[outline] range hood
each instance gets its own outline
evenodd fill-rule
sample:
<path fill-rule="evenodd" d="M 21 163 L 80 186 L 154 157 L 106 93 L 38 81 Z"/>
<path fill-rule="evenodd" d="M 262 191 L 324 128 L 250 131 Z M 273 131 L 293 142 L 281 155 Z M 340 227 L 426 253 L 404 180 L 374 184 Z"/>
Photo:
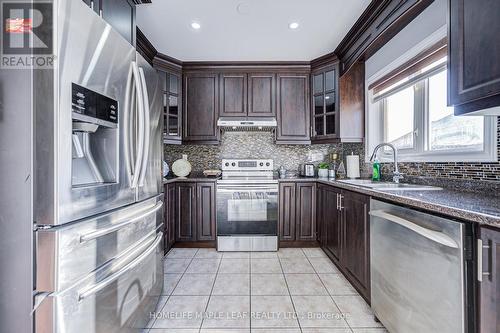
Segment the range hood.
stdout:
<path fill-rule="evenodd" d="M 269 118 L 261 118 L 253 117 L 249 118 L 243 117 L 220 117 L 217 122 L 217 126 L 222 129 L 228 131 L 268 131 L 273 129 L 277 127 L 277 122 L 275 118 L 267 117 Z"/>

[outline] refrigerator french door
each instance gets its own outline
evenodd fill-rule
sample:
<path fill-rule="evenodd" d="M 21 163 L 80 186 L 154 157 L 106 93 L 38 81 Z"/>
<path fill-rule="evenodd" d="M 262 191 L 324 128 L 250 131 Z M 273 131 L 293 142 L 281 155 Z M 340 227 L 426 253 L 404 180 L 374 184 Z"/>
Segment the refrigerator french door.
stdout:
<path fill-rule="evenodd" d="M 136 332 L 143 328 L 161 292 L 163 276 L 162 253 L 163 200 L 160 169 L 162 154 L 160 137 L 162 130 L 160 80 L 155 70 L 140 57 L 132 46 L 80 0 L 53 1 L 54 19 L 54 47 L 57 53 L 54 68 L 34 71 L 35 147 L 35 198 L 34 202 L 35 236 L 35 332 Z"/>

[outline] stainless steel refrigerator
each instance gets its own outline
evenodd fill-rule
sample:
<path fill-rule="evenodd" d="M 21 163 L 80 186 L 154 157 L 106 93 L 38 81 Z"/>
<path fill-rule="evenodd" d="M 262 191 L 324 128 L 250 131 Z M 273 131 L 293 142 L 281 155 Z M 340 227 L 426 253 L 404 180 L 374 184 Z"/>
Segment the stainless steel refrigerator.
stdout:
<path fill-rule="evenodd" d="M 36 332 L 136 332 L 145 326 L 161 292 L 163 277 L 162 255 L 163 251 L 163 205 L 161 169 L 162 153 L 162 107 L 163 83 L 156 71 L 138 54 L 132 46 L 80 0 L 54 0 L 54 44 L 56 59 L 54 69 L 34 70 L 33 81 L 35 129 L 34 150 L 34 200 L 35 242 L 34 247 L 35 297 L 34 326 Z"/>

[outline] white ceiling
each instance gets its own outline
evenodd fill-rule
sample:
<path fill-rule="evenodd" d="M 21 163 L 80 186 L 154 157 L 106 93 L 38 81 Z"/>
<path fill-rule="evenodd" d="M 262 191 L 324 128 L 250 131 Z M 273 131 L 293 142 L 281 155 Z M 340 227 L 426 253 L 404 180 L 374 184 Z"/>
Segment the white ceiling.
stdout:
<path fill-rule="evenodd" d="M 191 0 L 154 0 L 152 4 L 137 6 L 137 24 L 158 51 L 183 61 L 308 61 L 333 51 L 371 1 L 368 0 Z M 288 28 L 289 22 L 299 22 L 300 26 L 296 31 Z M 195 30 L 190 27 L 193 21 L 201 23 L 201 29 Z"/>

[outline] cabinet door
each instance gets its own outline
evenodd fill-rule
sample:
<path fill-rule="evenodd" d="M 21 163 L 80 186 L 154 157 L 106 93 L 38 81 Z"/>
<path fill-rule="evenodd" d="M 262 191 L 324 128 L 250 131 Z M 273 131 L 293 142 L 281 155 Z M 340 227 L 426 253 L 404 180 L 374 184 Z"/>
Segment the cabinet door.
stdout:
<path fill-rule="evenodd" d="M 197 240 L 202 241 L 208 241 L 215 240 L 215 224 L 216 216 L 215 193 L 215 183 L 211 182 L 205 183 L 197 183 L 197 197 L 196 201 L 197 211 Z"/>
<path fill-rule="evenodd" d="M 332 142 L 339 137 L 339 114 L 338 91 L 337 87 L 338 65 L 333 65 L 312 72 L 312 86 L 313 84 L 312 95 L 312 136 L 314 141 L 323 142 Z"/>
<path fill-rule="evenodd" d="M 329 252 L 337 265 L 340 263 L 342 238 L 342 223 L 341 214 L 338 208 L 338 199 L 340 195 L 340 190 L 330 186 L 324 188 L 322 195 L 323 217 L 324 235 L 325 233 L 324 247 L 327 252 Z"/>
<path fill-rule="evenodd" d="M 182 121 L 181 112 L 182 98 L 181 89 L 181 77 L 180 73 L 166 72 L 165 75 L 165 82 L 164 107 L 164 143 L 179 144 L 181 141 L 181 127 Z"/>
<path fill-rule="evenodd" d="M 248 116 L 255 117 L 273 117 L 276 113 L 275 109 L 276 101 L 276 78 L 275 74 L 267 73 L 253 73 L 248 75 Z"/>
<path fill-rule="evenodd" d="M 357 286 L 359 291 L 368 299 L 370 298 L 370 267 L 369 250 L 370 246 L 369 241 L 369 197 L 364 195 L 348 191 L 342 191 L 342 195 L 340 204 L 342 213 L 342 227 L 343 231 L 341 261 L 342 265 L 351 282 Z"/>
<path fill-rule="evenodd" d="M 104 20 L 107 22 L 129 42 L 133 45 L 135 45 L 135 6 L 132 0 L 101 0 L 101 14 Z"/>
<path fill-rule="evenodd" d="M 164 201 L 165 203 L 165 222 L 164 220 L 165 228 L 165 253 L 172 247 L 175 242 L 175 222 L 176 216 L 175 212 L 176 206 L 176 200 L 175 183 L 165 185 Z"/>
<path fill-rule="evenodd" d="M 483 248 L 477 250 L 482 251 L 482 272 L 480 272 L 482 280 L 479 284 L 479 316 L 480 320 L 479 325 L 479 330 L 481 333 L 494 332 L 500 332 L 500 246 L 500 229 L 493 229 L 482 227 L 480 229 L 480 236 Z"/>
<path fill-rule="evenodd" d="M 175 226 L 176 234 L 175 241 L 196 241 L 196 183 L 186 183 L 180 182 L 176 184 L 176 197 L 175 201 L 176 207 L 176 228 Z"/>
<path fill-rule="evenodd" d="M 316 216 L 317 236 L 317 240 L 319 243 L 321 247 L 325 246 L 325 241 L 326 239 L 325 234 L 325 230 L 326 230 L 323 224 L 323 217 L 324 217 L 322 213 L 324 207 L 323 203 L 323 199 L 324 185 L 318 184 L 316 194 Z"/>
<path fill-rule="evenodd" d="M 305 74 L 278 74 L 278 89 L 277 87 L 278 94 L 277 117 L 278 125 L 276 139 L 276 143 L 281 143 L 298 144 L 310 142 L 310 124 L 309 101 L 309 76 Z"/>
<path fill-rule="evenodd" d="M 315 213 L 316 199 L 316 183 L 304 183 L 300 182 L 296 184 L 296 240 L 307 241 L 312 241 L 316 240 L 316 217 Z"/>
<path fill-rule="evenodd" d="M 280 183 L 279 188 L 279 239 L 283 241 L 291 241 L 295 240 L 296 205 L 296 201 L 295 197 L 296 188 L 295 183 Z"/>
<path fill-rule="evenodd" d="M 247 74 L 220 74 L 220 117 L 247 117 Z"/>
<path fill-rule="evenodd" d="M 219 94 L 218 75 L 211 73 L 186 73 L 184 80 L 184 94 L 185 98 L 183 120 L 183 141 L 213 144 L 217 144 L 219 139 L 219 131 L 217 127 L 217 123 L 219 104 Z"/>
<path fill-rule="evenodd" d="M 450 7 L 448 46 L 449 74 L 448 101 L 450 105 L 455 105 L 455 114 L 461 114 L 500 105 L 500 63 L 499 59 L 500 49 L 500 38 L 498 33 L 500 29 L 500 20 L 498 19 L 500 11 L 500 1 L 490 0 L 476 0 L 472 1 L 460 0 L 449 0 Z M 467 105 L 457 106 L 466 103 L 471 103 Z"/>

